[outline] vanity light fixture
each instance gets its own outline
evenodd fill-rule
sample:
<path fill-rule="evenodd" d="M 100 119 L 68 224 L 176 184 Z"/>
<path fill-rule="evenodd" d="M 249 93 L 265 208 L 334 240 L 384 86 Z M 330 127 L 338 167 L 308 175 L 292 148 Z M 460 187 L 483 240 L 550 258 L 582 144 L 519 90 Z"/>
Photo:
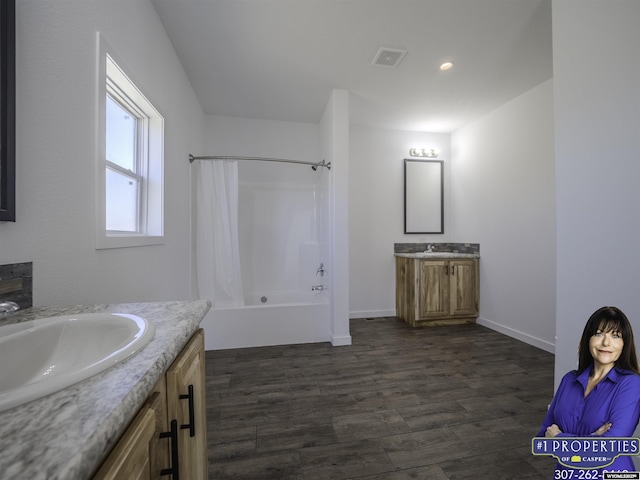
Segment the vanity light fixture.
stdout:
<path fill-rule="evenodd" d="M 413 148 L 411 148 L 409 152 L 410 156 L 415 157 L 437 158 L 439 154 L 439 150 L 435 149 Z"/>
<path fill-rule="evenodd" d="M 439 68 L 441 71 L 445 71 L 449 70 L 454 67 L 454 62 L 450 61 L 448 61 L 443 63 L 442 63 Z"/>

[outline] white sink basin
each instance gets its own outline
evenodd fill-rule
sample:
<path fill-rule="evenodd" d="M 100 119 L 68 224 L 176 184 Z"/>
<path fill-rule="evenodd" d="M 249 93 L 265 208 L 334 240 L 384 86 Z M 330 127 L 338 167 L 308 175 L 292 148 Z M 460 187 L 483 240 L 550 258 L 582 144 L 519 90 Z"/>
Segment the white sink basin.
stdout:
<path fill-rule="evenodd" d="M 115 313 L 89 313 L 75 315 L 44 318 L 0 327 L 0 412 L 65 388 L 99 373 L 135 354 L 148 344 L 155 334 L 154 324 L 134 315 Z"/>

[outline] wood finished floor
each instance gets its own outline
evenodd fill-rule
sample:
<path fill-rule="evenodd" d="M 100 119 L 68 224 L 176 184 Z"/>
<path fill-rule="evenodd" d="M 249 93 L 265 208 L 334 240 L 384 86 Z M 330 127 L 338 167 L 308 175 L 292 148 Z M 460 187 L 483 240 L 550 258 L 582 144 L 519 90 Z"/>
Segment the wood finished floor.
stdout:
<path fill-rule="evenodd" d="M 478 325 L 414 329 L 393 317 L 350 320 L 352 346 L 334 347 L 326 343 L 214 351 L 206 352 L 209 476 L 216 480 L 331 480 L 364 479 L 371 480 L 552 479 L 554 462 L 550 458 L 531 456 L 531 439 L 537 432 L 553 393 L 553 355 Z"/>

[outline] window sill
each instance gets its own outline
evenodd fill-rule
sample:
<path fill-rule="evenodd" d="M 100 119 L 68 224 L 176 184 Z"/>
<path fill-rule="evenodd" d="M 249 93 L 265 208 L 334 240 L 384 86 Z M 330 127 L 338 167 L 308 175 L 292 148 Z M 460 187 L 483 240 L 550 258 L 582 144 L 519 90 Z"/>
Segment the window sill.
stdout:
<path fill-rule="evenodd" d="M 164 236 L 142 236 L 120 235 L 108 235 L 110 236 L 102 237 L 97 239 L 96 250 L 106 249 L 121 248 L 144 246 L 159 245 L 164 244 Z"/>

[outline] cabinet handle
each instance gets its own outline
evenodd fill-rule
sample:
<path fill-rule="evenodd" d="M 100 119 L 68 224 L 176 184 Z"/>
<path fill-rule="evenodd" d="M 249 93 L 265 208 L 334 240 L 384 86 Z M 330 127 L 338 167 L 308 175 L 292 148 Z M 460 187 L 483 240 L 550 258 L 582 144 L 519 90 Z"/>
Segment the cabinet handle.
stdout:
<path fill-rule="evenodd" d="M 159 435 L 160 438 L 170 438 L 171 444 L 170 443 L 171 451 L 171 466 L 172 467 L 160 470 L 160 476 L 172 475 L 172 480 L 179 480 L 179 470 L 178 447 L 178 433 L 177 422 L 175 419 L 171 421 L 171 429 L 167 432 L 161 432 Z"/>
<path fill-rule="evenodd" d="M 180 394 L 179 397 L 181 399 L 188 399 L 189 415 L 189 424 L 182 424 L 180 428 L 183 429 L 189 429 L 190 437 L 195 437 L 195 419 L 194 396 L 194 388 L 192 383 L 188 387 L 188 394 Z"/>
<path fill-rule="evenodd" d="M 452 265 L 451 268 L 451 275 L 455 275 L 455 265 Z"/>
<path fill-rule="evenodd" d="M 448 265 L 445 265 L 445 275 L 449 275 L 449 269 Z"/>

